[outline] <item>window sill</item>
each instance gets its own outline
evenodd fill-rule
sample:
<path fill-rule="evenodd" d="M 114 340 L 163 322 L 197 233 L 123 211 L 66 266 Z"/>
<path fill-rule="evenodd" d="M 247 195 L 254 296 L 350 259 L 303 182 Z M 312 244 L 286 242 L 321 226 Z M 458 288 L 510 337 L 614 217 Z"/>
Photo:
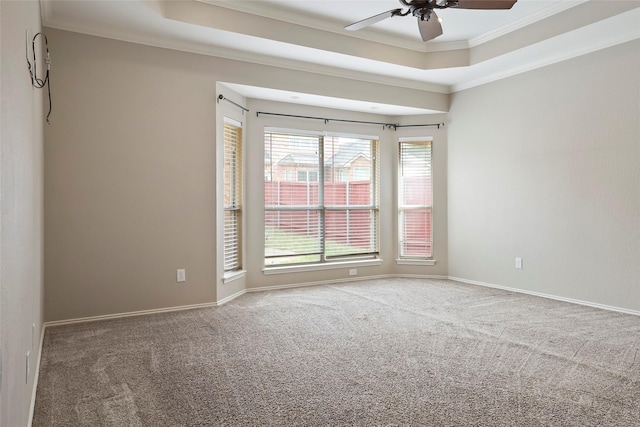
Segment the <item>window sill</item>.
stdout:
<path fill-rule="evenodd" d="M 382 259 L 373 259 L 371 260 L 343 261 L 330 262 L 318 264 L 310 264 L 290 266 L 267 267 L 263 268 L 263 274 L 267 275 L 304 272 L 323 270 L 329 270 L 347 268 L 360 267 L 375 266 L 382 265 Z"/>
<path fill-rule="evenodd" d="M 411 265 L 428 266 L 432 266 L 436 264 L 436 260 L 434 259 L 396 259 L 396 263 L 399 265 Z"/>
<path fill-rule="evenodd" d="M 241 278 L 245 276 L 246 274 L 246 270 L 236 270 L 232 271 L 226 272 L 225 273 L 223 277 L 223 283 L 228 283 Z"/>

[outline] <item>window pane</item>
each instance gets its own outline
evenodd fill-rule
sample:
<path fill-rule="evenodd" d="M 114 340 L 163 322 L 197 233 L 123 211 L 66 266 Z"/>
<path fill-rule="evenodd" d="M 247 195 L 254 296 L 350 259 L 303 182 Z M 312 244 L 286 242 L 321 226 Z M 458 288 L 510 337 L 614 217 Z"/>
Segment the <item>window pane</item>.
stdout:
<path fill-rule="evenodd" d="M 267 265 L 290 263 L 311 262 L 316 262 L 320 260 L 321 248 L 320 215 L 319 210 L 295 210 L 291 211 L 265 211 L 265 256 L 268 260 Z"/>
<path fill-rule="evenodd" d="M 400 141 L 400 152 L 400 174 L 398 194 L 399 212 L 399 249 L 401 258 L 430 258 L 432 254 L 432 229 L 431 225 L 432 209 L 431 141 Z"/>
<path fill-rule="evenodd" d="M 238 269 L 240 268 L 240 251 L 239 253 L 240 245 L 239 238 L 240 212 L 236 210 L 225 210 L 224 215 L 224 270 L 227 271 Z"/>
<path fill-rule="evenodd" d="M 371 173 L 375 165 L 377 150 L 377 141 L 340 137 L 326 137 L 324 148 L 325 161 L 324 204 L 328 209 L 325 214 L 326 224 L 326 248 L 325 253 L 327 257 L 373 254 L 378 252 L 377 241 L 378 220 L 376 190 L 376 183 Z M 348 209 L 357 207 L 360 209 Z"/>
<path fill-rule="evenodd" d="M 308 171 L 314 171 L 318 174 L 319 166 L 319 136 L 296 135 L 273 132 L 265 132 L 265 176 L 269 176 L 271 181 L 293 181 L 304 175 L 300 181 L 307 181 L 306 175 Z M 299 176 L 298 172 L 303 172 Z"/>
<path fill-rule="evenodd" d="M 330 210 L 326 212 L 326 256 L 330 257 L 360 254 L 368 254 L 377 252 L 376 243 L 376 238 L 377 210 Z"/>
<path fill-rule="evenodd" d="M 224 127 L 224 167 L 223 171 L 224 193 L 224 270 L 228 271 L 241 268 L 241 219 L 242 183 L 242 153 L 241 149 L 242 133 L 242 128 L 235 124 L 225 120 Z"/>
<path fill-rule="evenodd" d="M 400 249 L 401 253 L 401 257 L 427 257 L 431 255 L 431 209 L 416 209 L 414 210 L 402 210 L 400 216 L 401 236 L 405 236 L 402 240 Z"/>
<path fill-rule="evenodd" d="M 325 206 L 370 206 L 374 205 L 375 180 L 370 172 L 375 165 L 375 155 L 377 151 L 377 141 L 338 137 L 326 137 L 324 147 L 325 165 L 324 169 L 325 173 Z"/>
<path fill-rule="evenodd" d="M 358 255 L 375 256 L 378 251 L 377 234 L 378 222 L 376 158 L 377 154 L 377 144 L 375 140 L 279 132 L 265 129 L 265 264 L 285 264 L 299 262 L 322 262 L 328 257 Z M 295 182 L 286 181 L 290 174 L 295 174 Z"/>
<path fill-rule="evenodd" d="M 320 140 L 318 136 L 286 134 L 266 131 L 265 136 L 265 207 L 265 265 L 271 265 L 310 262 L 319 262 L 322 251 L 322 239 L 320 219 L 318 182 L 310 182 L 309 176 L 314 173 L 317 177 L 319 166 L 319 146 Z"/>

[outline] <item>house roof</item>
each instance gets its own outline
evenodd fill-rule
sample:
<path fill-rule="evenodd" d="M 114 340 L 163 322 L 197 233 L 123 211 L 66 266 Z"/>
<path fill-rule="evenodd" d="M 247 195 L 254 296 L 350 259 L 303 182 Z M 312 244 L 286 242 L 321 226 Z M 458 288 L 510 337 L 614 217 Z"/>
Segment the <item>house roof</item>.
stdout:
<path fill-rule="evenodd" d="M 355 142 L 341 145 L 336 153 L 325 161 L 325 166 L 342 167 L 350 166 L 348 165 L 359 157 L 363 157 L 366 159 L 370 159 L 370 143 L 367 141 L 357 141 Z"/>
<path fill-rule="evenodd" d="M 289 154 L 278 161 L 278 164 L 283 165 L 318 165 L 318 155 L 314 154 Z"/>

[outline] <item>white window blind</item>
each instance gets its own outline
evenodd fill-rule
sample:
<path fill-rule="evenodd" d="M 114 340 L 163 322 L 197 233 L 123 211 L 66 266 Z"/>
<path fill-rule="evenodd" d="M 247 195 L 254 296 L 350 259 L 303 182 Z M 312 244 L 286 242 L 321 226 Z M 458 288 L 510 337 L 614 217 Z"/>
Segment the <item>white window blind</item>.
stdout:
<path fill-rule="evenodd" d="M 330 136 L 324 139 L 325 174 L 324 179 L 325 231 L 326 242 L 325 255 L 328 259 L 336 257 L 378 255 L 378 206 L 377 141 Z M 340 176 L 341 170 L 347 170 L 346 178 Z"/>
<path fill-rule="evenodd" d="M 265 265 L 278 265 L 300 263 L 317 263 L 344 258 L 378 256 L 378 168 L 377 164 L 378 146 L 377 140 L 289 131 L 273 130 L 266 128 L 265 136 Z M 300 177 L 297 181 L 288 180 L 290 176 Z"/>
<path fill-rule="evenodd" d="M 224 271 L 231 271 L 240 269 L 242 260 L 241 251 L 242 212 L 241 208 L 242 198 L 242 128 L 240 123 L 225 118 L 224 129 Z"/>
<path fill-rule="evenodd" d="M 432 257 L 432 172 L 431 163 L 432 145 L 430 140 L 401 140 L 399 144 L 399 175 L 398 201 L 399 211 L 398 217 L 399 223 L 399 257 L 406 259 L 428 259 Z"/>

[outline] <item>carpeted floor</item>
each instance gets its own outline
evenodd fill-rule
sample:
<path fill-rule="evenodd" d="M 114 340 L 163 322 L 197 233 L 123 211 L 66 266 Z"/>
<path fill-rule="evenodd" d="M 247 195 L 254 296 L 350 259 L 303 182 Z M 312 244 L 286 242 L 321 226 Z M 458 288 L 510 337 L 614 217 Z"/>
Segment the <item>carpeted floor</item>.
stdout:
<path fill-rule="evenodd" d="M 247 294 L 219 307 L 46 328 L 33 426 L 525 426 L 640 426 L 640 317 L 626 315 L 524 295 L 441 280 L 383 279 L 370 281 Z"/>

